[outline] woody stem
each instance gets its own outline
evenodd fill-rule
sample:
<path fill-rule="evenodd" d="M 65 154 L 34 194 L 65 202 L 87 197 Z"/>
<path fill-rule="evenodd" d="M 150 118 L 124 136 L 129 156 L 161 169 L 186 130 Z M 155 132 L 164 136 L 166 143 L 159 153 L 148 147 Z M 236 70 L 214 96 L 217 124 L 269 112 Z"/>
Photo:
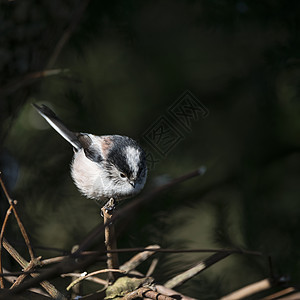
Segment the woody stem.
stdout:
<path fill-rule="evenodd" d="M 117 249 L 117 245 L 114 225 L 112 221 L 111 220 L 113 216 L 115 200 L 112 197 L 107 203 L 106 205 L 101 208 L 102 214 L 103 214 L 105 230 L 105 241 L 106 249 L 107 251 L 115 250 Z M 119 269 L 118 254 L 116 253 L 109 253 L 108 251 L 107 255 L 107 265 L 108 269 Z M 108 272 L 109 281 L 113 281 L 116 279 L 117 273 Z"/>

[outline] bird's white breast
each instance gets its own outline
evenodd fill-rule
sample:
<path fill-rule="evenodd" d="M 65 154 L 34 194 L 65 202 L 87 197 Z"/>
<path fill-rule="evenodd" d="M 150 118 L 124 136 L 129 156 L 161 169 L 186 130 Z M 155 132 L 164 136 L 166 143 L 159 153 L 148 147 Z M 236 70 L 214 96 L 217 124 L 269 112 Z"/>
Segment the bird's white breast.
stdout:
<path fill-rule="evenodd" d="M 104 176 L 103 171 L 99 166 L 99 165 L 92 161 L 87 158 L 82 148 L 80 150 L 74 153 L 71 169 L 71 174 L 75 184 L 81 192 L 85 195 L 90 198 L 96 199 L 100 199 L 105 196 L 105 188 L 103 187 L 108 187 L 109 183 L 106 179 L 106 176 Z"/>

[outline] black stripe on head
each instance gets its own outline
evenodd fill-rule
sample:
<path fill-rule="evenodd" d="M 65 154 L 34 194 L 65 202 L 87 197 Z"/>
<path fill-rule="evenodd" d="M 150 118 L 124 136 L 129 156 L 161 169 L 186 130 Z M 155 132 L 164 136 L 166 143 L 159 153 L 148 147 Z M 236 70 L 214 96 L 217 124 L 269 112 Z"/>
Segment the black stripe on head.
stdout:
<path fill-rule="evenodd" d="M 128 137 L 120 136 L 113 136 L 113 141 L 112 139 L 113 146 L 109 153 L 108 154 L 107 161 L 116 166 L 120 171 L 125 173 L 129 179 L 132 176 L 133 172 L 128 163 L 125 150 L 128 147 L 132 147 L 137 149 L 141 152 L 141 149 L 135 141 Z"/>
<path fill-rule="evenodd" d="M 147 171 L 146 158 L 145 152 L 144 152 L 142 148 L 140 148 L 141 151 L 140 156 L 140 160 L 138 165 L 138 169 L 139 169 L 137 174 L 137 178 L 142 178 L 145 174 L 141 177 L 141 174 L 142 172 L 145 173 Z"/>

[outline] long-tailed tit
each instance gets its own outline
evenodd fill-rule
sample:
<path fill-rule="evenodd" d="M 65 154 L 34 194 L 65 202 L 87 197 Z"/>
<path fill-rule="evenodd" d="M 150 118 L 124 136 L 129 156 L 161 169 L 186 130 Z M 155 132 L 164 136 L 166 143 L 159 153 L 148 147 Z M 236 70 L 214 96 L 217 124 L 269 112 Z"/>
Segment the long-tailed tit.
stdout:
<path fill-rule="evenodd" d="M 117 201 L 131 197 L 139 193 L 142 189 L 146 181 L 147 171 L 145 156 L 144 152 L 137 142 L 130 138 L 125 136 L 115 135 L 105 135 L 101 136 L 85 133 L 76 133 L 69 130 L 51 109 L 44 105 L 38 106 L 37 104 L 33 104 L 41 116 L 64 138 L 73 146 L 74 154 L 71 166 L 71 175 L 77 187 L 86 197 L 94 199 L 101 205 L 111 198 Z"/>

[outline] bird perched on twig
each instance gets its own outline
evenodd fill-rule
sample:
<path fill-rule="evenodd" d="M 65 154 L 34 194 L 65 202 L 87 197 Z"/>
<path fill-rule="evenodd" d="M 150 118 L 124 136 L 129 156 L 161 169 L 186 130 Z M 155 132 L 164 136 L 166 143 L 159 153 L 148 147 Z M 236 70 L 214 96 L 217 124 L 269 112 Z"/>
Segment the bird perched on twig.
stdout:
<path fill-rule="evenodd" d="M 69 130 L 51 109 L 44 105 L 33 104 L 41 116 L 64 138 L 73 146 L 74 154 L 71 166 L 71 175 L 75 184 L 82 194 L 89 198 L 94 199 L 100 204 L 104 204 L 108 200 L 112 198 L 117 201 L 131 197 L 139 193 L 145 185 L 147 174 L 147 169 L 145 156 L 144 152 L 137 142 L 130 138 L 125 136 L 115 135 L 105 135 L 99 136 L 87 133 L 76 133 Z"/>

